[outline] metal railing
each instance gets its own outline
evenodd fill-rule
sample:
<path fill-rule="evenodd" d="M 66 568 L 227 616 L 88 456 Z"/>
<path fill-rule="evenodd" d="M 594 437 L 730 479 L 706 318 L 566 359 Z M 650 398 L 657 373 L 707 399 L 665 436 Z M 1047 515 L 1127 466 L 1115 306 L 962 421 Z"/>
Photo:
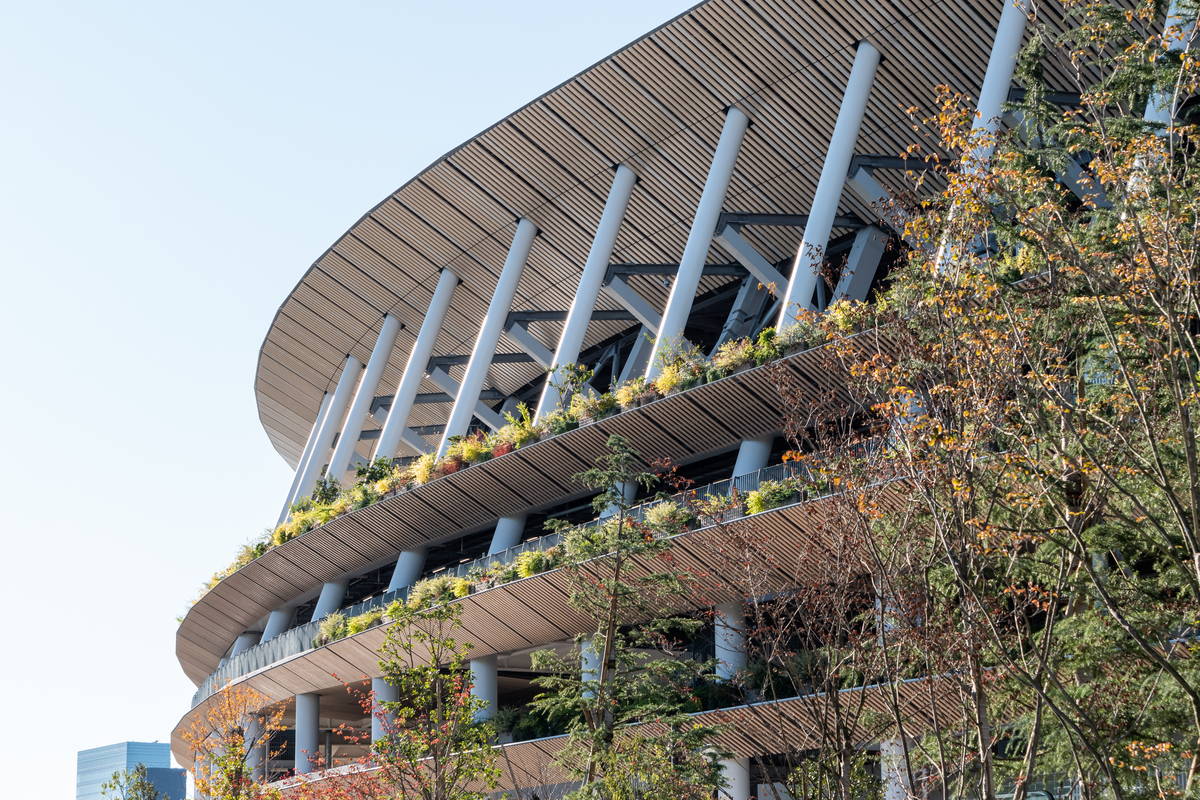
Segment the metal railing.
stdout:
<path fill-rule="evenodd" d="M 231 657 L 204 681 L 193 696 L 193 708 L 231 681 L 312 649 L 314 640 L 318 637 L 321 621 L 317 620 L 294 628 Z M 679 503 L 688 498 L 707 500 L 732 496 L 735 489 L 742 498 L 768 481 L 781 481 L 805 474 L 804 467 L 791 463 L 784 463 L 680 493 L 663 500 L 653 500 L 633 506 L 628 513 L 636 521 L 645 522 L 651 510 L 664 503 Z M 525 552 L 544 551 L 561 544 L 565 533 L 555 532 L 522 543 L 499 553 L 481 557 L 433 574 L 466 578 L 474 570 L 487 571 L 495 565 L 510 566 Z M 410 586 L 400 590 L 384 593 L 338 611 L 348 619 L 374 609 L 386 606 L 397 600 L 404 602 L 408 599 Z M 732 521 L 749 516 L 743 506 L 731 508 L 721 514 L 722 521 Z M 588 528 L 604 524 L 611 517 L 604 516 L 575 527 Z M 862 445 L 864 452 L 875 449 L 875 442 Z"/>

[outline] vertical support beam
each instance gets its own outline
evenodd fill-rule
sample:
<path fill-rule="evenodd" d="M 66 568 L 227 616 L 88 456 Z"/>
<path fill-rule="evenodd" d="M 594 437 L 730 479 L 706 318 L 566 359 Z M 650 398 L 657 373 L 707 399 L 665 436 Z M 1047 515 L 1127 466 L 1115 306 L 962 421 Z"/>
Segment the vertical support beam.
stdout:
<path fill-rule="evenodd" d="M 663 314 L 652 353 L 657 353 L 672 344 L 677 345 L 682 337 L 693 303 L 724 200 L 749 120 L 743 112 L 730 106 L 716 149 L 674 282 Z M 657 359 L 651 358 L 645 374 L 648 381 L 658 376 L 659 370 Z"/>
<path fill-rule="evenodd" d="M 400 553 L 386 591 L 391 592 L 413 584 L 419 578 L 425 563 L 428 548 L 422 545 Z"/>
<path fill-rule="evenodd" d="M 740 445 L 732 476 L 733 478 L 752 473 L 757 472 L 767 466 L 775 438 L 774 433 L 759 438 L 743 440 Z"/>
<path fill-rule="evenodd" d="M 291 505 L 297 498 L 297 492 L 302 477 L 313 452 L 317 434 L 322 425 L 330 407 L 333 395 L 325 391 L 319 410 L 308 438 L 300 460 L 297 465 L 293 480 L 277 521 L 277 527 L 283 523 L 288 518 Z"/>
<path fill-rule="evenodd" d="M 527 518 L 526 512 L 517 515 L 500 518 L 497 523 L 487 555 L 495 555 L 519 544 Z"/>
<path fill-rule="evenodd" d="M 284 632 L 289 629 L 292 617 L 294 613 L 295 604 L 288 604 L 270 613 L 260 641 L 265 642 Z"/>
<path fill-rule="evenodd" d="M 713 348 L 713 353 L 728 341 L 747 336 L 754 320 L 760 312 L 768 296 L 767 288 L 752 276 L 744 279 L 718 339 Z"/>
<path fill-rule="evenodd" d="M 387 711 L 383 704 L 397 702 L 399 698 L 398 688 L 387 682 L 386 678 L 378 677 L 372 679 L 372 688 L 373 698 L 371 728 L 371 743 L 373 744 L 381 740 L 386 733 L 390 732 L 395 720 L 395 715 Z"/>
<path fill-rule="evenodd" d="M 247 725 L 244 738 L 244 746 L 247 750 L 246 761 L 246 766 L 252 780 L 260 782 L 264 779 L 264 750 L 267 744 L 258 741 L 263 735 L 263 727 L 259 719 L 255 719 Z"/>
<path fill-rule="evenodd" d="M 880 765 L 882 782 L 884 787 L 884 800 L 905 800 L 909 795 L 909 787 L 903 757 L 903 743 L 897 739 L 880 741 Z"/>
<path fill-rule="evenodd" d="M 887 246 L 889 237 L 883 230 L 873 224 L 858 230 L 852 248 L 833 294 L 834 300 L 847 299 L 865 301 L 872 282 Z"/>
<path fill-rule="evenodd" d="M 720 761 L 722 774 L 729 788 L 720 790 L 719 797 L 725 800 L 750 800 L 750 764 L 748 758 L 734 758 Z"/>
<path fill-rule="evenodd" d="M 318 694 L 304 693 L 295 696 L 295 770 L 297 774 L 308 774 L 314 770 L 319 753 L 319 725 L 320 699 Z"/>
<path fill-rule="evenodd" d="M 645 374 L 653 351 L 654 341 L 654 331 L 644 325 L 640 329 L 623 366 L 618 379 L 618 384 L 623 383 L 637 375 Z"/>
<path fill-rule="evenodd" d="M 298 498 L 310 495 L 325 463 L 325 458 L 340 427 L 351 398 L 351 394 L 363 365 L 354 356 L 348 356 L 341 375 L 334 391 L 329 410 L 321 426 L 315 442 L 311 456 L 298 485 L 296 496 Z"/>
<path fill-rule="evenodd" d="M 982 169 L 994 150 L 994 139 L 1003 113 L 1002 104 L 1007 101 L 1027 21 L 1024 0 L 1001 0 L 1004 4 L 994 39 L 978 100 L 976 116 L 972 126 L 972 132 L 985 134 L 986 141 L 965 157 L 964 172 L 977 172 Z"/>
<path fill-rule="evenodd" d="M 859 44 L 813 200 L 803 238 L 798 250 L 777 327 L 780 332 L 793 325 L 801 309 L 815 310 L 812 297 L 820 279 L 819 272 L 827 246 L 874 79 L 882 55 L 871 43 L 864 41 Z"/>
<path fill-rule="evenodd" d="M 575 362 L 580 353 L 590 320 L 637 177 L 628 167 L 621 165 L 617 169 L 601 218 L 570 309 L 562 330 L 551 368 L 553 372 L 548 378 L 534 418 L 539 418 L 555 409 L 563 399 L 554 385 L 559 368 L 563 365 Z"/>
<path fill-rule="evenodd" d="M 537 231 L 536 227 L 530 220 L 522 218 L 518 225 L 486 316 L 483 321 L 455 401 L 445 427 L 444 435 L 437 451 L 439 457 L 445 454 L 451 438 L 465 434 L 468 428 L 500 336 Z"/>
<path fill-rule="evenodd" d="M 340 437 L 330 461 L 329 474 L 339 481 L 343 479 L 357 444 L 380 381 L 392 352 L 398 333 L 403 326 L 399 318 L 390 314 L 385 316 L 378 338 L 352 403 Z"/>
<path fill-rule="evenodd" d="M 1157 90 L 1150 95 L 1144 114 L 1145 121 L 1165 126 L 1158 134 L 1164 136 L 1168 135 L 1173 124 L 1173 92 L 1168 90 Z M 1168 52 L 1178 52 L 1186 46 L 1186 35 L 1190 26 L 1180 12 L 1178 0 L 1172 0 L 1169 7 L 1162 37 L 1167 43 Z"/>
<path fill-rule="evenodd" d="M 583 681 L 598 682 L 601 674 L 604 642 L 598 638 L 598 634 L 593 633 L 584 640 L 581 649 L 581 677 Z M 583 692 L 585 697 L 594 698 L 598 692 L 588 689 Z"/>
<path fill-rule="evenodd" d="M 344 577 L 334 581 L 326 582 L 323 586 L 313 613 L 313 620 L 319 620 L 340 608 L 343 599 L 349 582 L 348 578 Z"/>
<path fill-rule="evenodd" d="M 260 631 L 248 631 L 240 635 L 236 639 L 230 654 L 231 658 L 238 655 L 259 643 L 262 635 Z"/>
<path fill-rule="evenodd" d="M 716 606 L 714 615 L 715 643 L 716 658 L 718 662 L 716 669 L 717 677 L 726 681 L 735 677 L 746 666 L 746 656 L 744 646 L 744 635 L 745 625 L 743 604 L 740 600 Z"/>
<path fill-rule="evenodd" d="M 376 446 L 375 457 L 394 458 L 402 441 L 408 418 L 449 307 L 455 289 L 459 283 L 458 277 L 449 270 L 443 269 L 440 276 L 431 301 L 412 349 Z"/>
<path fill-rule="evenodd" d="M 488 720 L 494 715 L 497 708 L 498 694 L 497 655 L 493 655 L 470 659 L 470 669 L 472 681 L 472 695 L 477 698 L 483 700 L 487 705 L 476 713 L 476 719 L 480 721 Z"/>

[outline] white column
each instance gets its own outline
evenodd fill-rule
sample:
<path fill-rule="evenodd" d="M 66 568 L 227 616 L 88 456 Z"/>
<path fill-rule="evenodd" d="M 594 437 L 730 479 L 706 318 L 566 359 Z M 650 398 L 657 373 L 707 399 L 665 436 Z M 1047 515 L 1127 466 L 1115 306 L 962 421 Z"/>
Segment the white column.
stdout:
<path fill-rule="evenodd" d="M 527 518 L 527 512 L 498 519 L 487 555 L 494 555 L 515 546 L 520 542 Z"/>
<path fill-rule="evenodd" d="M 598 634 L 592 634 L 584 642 L 581 649 L 581 677 L 583 681 L 599 682 L 603 664 L 603 641 L 598 641 Z M 589 689 L 584 692 L 585 697 L 595 698 L 596 692 Z"/>
<path fill-rule="evenodd" d="M 331 401 L 329 409 L 317 435 L 313 450 L 298 486 L 296 496 L 298 498 L 310 495 L 325 464 L 325 460 L 351 399 L 351 394 L 363 365 L 353 356 L 348 356 Z"/>
<path fill-rule="evenodd" d="M 818 273 L 823 260 L 866 108 L 876 70 L 880 60 L 880 52 L 869 42 L 864 41 L 859 44 L 812 203 L 802 242 L 799 247 L 777 325 L 780 332 L 792 325 L 800 308 L 815 310 L 811 300 L 819 278 Z"/>
<path fill-rule="evenodd" d="M 558 391 L 553 385 L 559 367 L 577 361 L 593 311 L 637 176 L 628 167 L 621 165 L 617 170 L 573 301 L 562 330 L 551 368 L 554 372 L 548 378 L 534 418 L 539 418 L 553 411 L 562 400 Z"/>
<path fill-rule="evenodd" d="M 1016 65 L 1016 58 L 1021 46 L 1027 21 L 1023 0 L 1003 0 L 1003 8 L 991 49 L 983 83 L 980 90 L 976 117 L 972 125 L 972 131 L 986 133 L 988 141 L 965 158 L 964 171 L 969 172 L 981 169 L 994 150 L 994 137 L 1003 113 L 1002 104 L 1007 102 Z"/>
<path fill-rule="evenodd" d="M 452 437 L 466 434 L 501 334 L 537 230 L 532 222 L 523 218 L 518 225 L 490 305 L 482 324 L 437 452 L 439 457 L 444 454 Z"/>
<path fill-rule="evenodd" d="M 260 737 L 264 737 L 261 723 L 257 719 L 247 725 L 243 746 L 247 748 L 246 755 L 246 766 L 252 779 L 256 781 L 262 781 L 264 764 L 263 753 L 266 742 L 257 741 Z"/>
<path fill-rule="evenodd" d="M 257 631 L 248 631 L 237 637 L 233 646 L 230 657 L 236 656 L 253 646 L 259 643 L 262 633 Z"/>
<path fill-rule="evenodd" d="M 340 482 L 343 478 L 354 452 L 381 379 L 390 357 L 398 334 L 403 326 L 399 318 L 388 314 L 384 319 L 378 338 L 360 382 L 337 445 L 331 458 L 328 473 Z"/>
<path fill-rule="evenodd" d="M 391 592 L 413 584 L 420 576 L 427 556 L 427 547 L 422 545 L 400 553 L 386 591 Z"/>
<path fill-rule="evenodd" d="M 739 601 L 716 605 L 714 617 L 715 641 L 715 655 L 718 662 L 716 669 L 717 677 L 723 680 L 731 680 L 745 667 L 746 657 L 744 646 L 744 635 L 745 625 L 743 604 Z"/>
<path fill-rule="evenodd" d="M 750 800 L 750 764 L 748 758 L 723 759 L 720 763 L 723 777 L 729 788 L 720 790 L 719 796 L 727 800 Z"/>
<path fill-rule="evenodd" d="M 733 472 L 731 477 L 737 477 L 759 471 L 767 465 L 775 437 L 773 433 L 756 439 L 744 440 L 740 445 Z"/>
<path fill-rule="evenodd" d="M 688 319 L 732 175 L 743 138 L 750 119 L 737 108 L 730 106 L 695 215 L 685 248 L 662 318 L 646 374 L 648 380 L 657 377 L 659 370 L 655 355 L 664 349 L 664 343 L 679 344 Z"/>
<path fill-rule="evenodd" d="M 295 771 L 299 774 L 306 774 L 312 772 L 320 755 L 319 726 L 320 699 L 318 694 L 296 694 L 295 701 Z"/>
<path fill-rule="evenodd" d="M 312 620 L 318 620 L 339 609 L 344 598 L 345 592 L 349 582 L 348 578 L 344 577 L 334 581 L 326 582 L 323 586 L 313 613 Z"/>
<path fill-rule="evenodd" d="M 903 756 L 903 747 L 900 740 L 893 739 L 880 741 L 880 765 L 882 782 L 884 787 L 884 800 L 904 800 L 909 795 L 907 776 Z"/>
<path fill-rule="evenodd" d="M 1168 42 L 1167 51 L 1176 52 L 1183 49 L 1186 44 L 1186 39 L 1190 26 L 1180 12 L 1178 0 L 1171 0 L 1163 33 L 1163 39 Z M 1153 91 L 1148 101 L 1144 115 L 1146 121 L 1160 124 L 1167 127 L 1158 134 L 1165 137 L 1173 122 L 1172 109 L 1173 91 L 1169 90 Z"/>
<path fill-rule="evenodd" d="M 379 741 L 383 736 L 388 725 L 386 723 L 395 719 L 394 715 L 387 712 L 381 703 L 398 702 L 398 687 L 391 685 L 382 677 L 372 678 L 372 688 L 375 704 L 373 709 L 371 725 L 371 740 L 372 744 Z"/>
<path fill-rule="evenodd" d="M 375 457 L 394 458 L 402 439 L 402 435 L 430 358 L 459 280 L 453 272 L 443 269 L 395 394 L 375 450 Z"/>
<path fill-rule="evenodd" d="M 489 656 L 478 657 L 470 660 L 470 669 L 472 681 L 472 695 L 488 704 L 476 713 L 476 719 L 481 721 L 489 719 L 493 716 L 497 708 L 498 696 L 497 656 L 494 654 Z"/>
<path fill-rule="evenodd" d="M 295 502 L 300 482 L 309 461 L 312 457 L 317 434 L 327 414 L 333 395 L 325 391 L 319 410 L 308 438 L 300 460 L 297 465 L 292 483 L 277 522 L 277 527 L 287 520 L 291 504 Z"/>
<path fill-rule="evenodd" d="M 265 642 L 288 630 L 295 608 L 295 604 L 288 604 L 270 613 L 260 641 Z"/>
<path fill-rule="evenodd" d="M 640 375 L 644 375 L 651 360 L 655 332 L 643 325 L 639 330 L 620 373 L 617 383 L 622 384 L 634 377 Z"/>

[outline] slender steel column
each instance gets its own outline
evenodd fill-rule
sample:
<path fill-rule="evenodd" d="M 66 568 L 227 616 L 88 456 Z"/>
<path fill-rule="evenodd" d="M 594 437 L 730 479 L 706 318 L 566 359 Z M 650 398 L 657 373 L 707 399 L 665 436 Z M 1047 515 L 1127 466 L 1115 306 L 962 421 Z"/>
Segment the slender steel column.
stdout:
<path fill-rule="evenodd" d="M 859 44 L 812 203 L 802 242 L 799 247 L 777 325 L 780 332 L 794 324 L 799 309 L 816 310 L 811 300 L 819 278 L 819 271 L 829 239 L 877 68 L 880 61 L 880 52 L 869 42 L 864 41 Z"/>
<path fill-rule="evenodd" d="M 978 100 L 976 117 L 972 125 L 972 132 L 982 131 L 987 134 L 987 142 L 969 154 L 965 160 L 964 171 L 973 172 L 982 168 L 994 150 L 994 137 L 1003 113 L 1002 104 L 1007 101 L 1027 21 L 1027 16 L 1023 0 L 1002 0 L 1004 5 L 994 39 Z"/>
<path fill-rule="evenodd" d="M 269 616 L 260 641 L 265 642 L 288 630 L 294 611 L 294 604 L 288 604 L 272 612 Z"/>
<path fill-rule="evenodd" d="M 561 366 L 575 362 L 580 353 L 590 320 L 637 177 L 628 167 L 621 165 L 617 170 L 586 262 L 551 365 L 552 374 L 548 378 L 536 412 L 537 419 L 552 411 L 564 400 L 553 384 Z"/>
<path fill-rule="evenodd" d="M 388 585 L 387 591 L 391 592 L 413 584 L 421 574 L 426 559 L 427 551 L 427 546 L 419 546 L 409 550 L 401 552 L 398 558 Z"/>
<path fill-rule="evenodd" d="M 394 722 L 394 715 L 386 711 L 382 703 L 397 702 L 399 698 L 398 687 L 391 685 L 382 677 L 372 678 L 372 691 L 374 695 L 374 701 L 371 725 L 371 743 L 378 742 L 384 734 L 389 722 Z"/>
<path fill-rule="evenodd" d="M 740 445 L 732 476 L 736 477 L 756 472 L 767 466 L 770 454 L 775 438 L 774 434 L 770 434 L 756 439 L 743 440 Z"/>
<path fill-rule="evenodd" d="M 333 395 L 325 391 L 319 410 L 308 438 L 300 460 L 297 465 L 292 483 L 277 522 L 277 526 L 283 523 L 288 517 L 291 504 L 295 502 L 297 492 L 301 479 L 313 452 L 316 436 L 327 414 Z"/>
<path fill-rule="evenodd" d="M 669 347 L 678 345 L 687 322 L 732 175 L 743 138 L 750 119 L 736 107 L 730 107 L 722 130 L 673 285 L 662 318 L 646 372 L 647 380 L 657 377 L 660 368 L 654 355 Z"/>
<path fill-rule="evenodd" d="M 325 458 L 340 427 L 351 398 L 351 394 L 363 365 L 353 356 L 348 356 L 331 401 L 329 409 L 317 435 L 309 461 L 305 467 L 303 475 L 298 485 L 296 496 L 298 498 L 310 495 L 325 463 Z"/>
<path fill-rule="evenodd" d="M 340 482 L 343 478 L 357 444 L 380 381 L 392 352 L 398 334 L 403 326 L 399 318 L 389 314 L 384 319 L 377 341 L 360 382 L 337 445 L 331 458 L 328 473 Z"/>
<path fill-rule="evenodd" d="M 348 578 L 344 577 L 338 580 L 326 582 L 323 586 L 311 619 L 316 620 L 321 619 L 340 608 L 343 599 L 349 582 Z"/>
<path fill-rule="evenodd" d="M 718 662 L 716 669 L 717 677 L 723 680 L 731 680 L 746 666 L 746 656 L 744 646 L 744 634 L 745 626 L 743 605 L 739 600 L 717 606 L 714 613 L 715 644 L 716 658 Z"/>
<path fill-rule="evenodd" d="M 319 756 L 320 736 L 319 726 L 320 698 L 317 694 L 304 693 L 295 695 L 295 771 L 299 774 L 306 774 L 312 772 Z"/>
<path fill-rule="evenodd" d="M 511 308 L 517 287 L 537 231 L 536 227 L 530 220 L 522 218 L 518 225 L 490 305 L 482 324 L 437 452 L 439 457 L 445 454 L 451 438 L 465 434 L 468 428 L 508 313 Z"/>
<path fill-rule="evenodd" d="M 750 766 L 748 758 L 735 758 L 720 761 L 723 776 L 728 784 L 728 789 L 720 789 L 719 796 L 725 800 L 751 800 L 750 789 Z"/>
<path fill-rule="evenodd" d="M 904 764 L 904 752 L 903 743 L 898 739 L 888 739 L 880 742 L 880 762 L 881 776 L 884 787 L 884 800 L 903 800 L 910 796 L 906 770 Z"/>
<path fill-rule="evenodd" d="M 402 439 L 402 435 L 434 347 L 459 280 L 457 276 L 449 270 L 443 269 L 395 394 L 376 447 L 375 457 L 394 458 Z"/>

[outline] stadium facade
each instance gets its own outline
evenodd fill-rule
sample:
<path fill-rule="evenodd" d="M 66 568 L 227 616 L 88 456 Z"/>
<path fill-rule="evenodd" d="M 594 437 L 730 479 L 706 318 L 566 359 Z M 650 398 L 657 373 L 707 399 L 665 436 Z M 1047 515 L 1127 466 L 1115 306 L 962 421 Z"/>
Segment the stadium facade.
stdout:
<path fill-rule="evenodd" d="M 995 128 L 1013 88 L 1014 58 L 1029 28 L 1025 9 L 1004 0 L 875 3 L 766 0 L 711 0 L 696 6 L 535 100 L 443 156 L 364 215 L 311 266 L 280 307 L 261 347 L 255 386 L 260 417 L 271 443 L 297 474 L 283 506 L 310 493 L 322 472 L 352 481 L 354 466 L 380 457 L 414 458 L 476 428 L 497 429 L 521 401 L 544 416 L 560 399 L 545 377 L 557 364 L 580 363 L 595 367 L 595 386 L 656 373 L 655 351 L 684 337 L 709 353 L 720 343 L 786 324 L 798 307 L 820 309 L 839 296 L 866 300 L 902 252 L 901 235 L 880 214 L 918 163 L 897 158 L 914 144 L 936 155 L 938 132 L 922 120 L 936 112 L 939 84 L 977 100 L 977 125 Z M 766 368 L 756 368 L 672 394 L 439 478 L 333 520 L 270 550 L 219 582 L 190 609 L 177 632 L 177 655 L 198 689 L 172 740 L 177 761 L 189 763 L 181 735 L 193 710 L 203 710 L 221 685 L 244 682 L 286 707 L 288 730 L 272 743 L 279 756 L 255 767 L 273 777 L 309 769 L 306 752 L 346 761 L 364 751 L 334 732 L 343 723 L 367 734 L 373 723 L 333 676 L 379 676 L 378 653 L 387 625 L 313 647 L 318 620 L 339 609 L 351 615 L 400 595 L 419 578 L 466 570 L 478 560 L 510 562 L 522 549 L 542 547 L 546 519 L 587 517 L 589 492 L 571 477 L 592 465 L 612 433 L 624 436 L 647 458 L 669 457 L 700 485 L 732 479 L 747 487 L 780 462 L 783 419 Z M 568 606 L 562 576 L 552 571 L 474 593 L 461 600 L 477 693 L 493 707 L 525 704 L 532 695 L 530 652 L 588 632 L 590 623 Z M 729 726 L 719 743 L 737 756 L 724 765 L 735 800 L 753 796 L 770 777 L 753 757 L 764 756 L 753 722 Z M 556 743 L 541 739 L 507 745 L 518 783 L 535 784 Z M 805 533 L 803 514 L 787 504 L 760 515 L 774 545 L 786 554 Z M 718 608 L 726 622 L 713 647 L 727 671 L 738 666 L 736 604 Z M 783 363 L 816 393 L 830 384 L 815 360 L 801 352 Z M 829 298 L 814 269 L 823 258 L 841 275 Z M 1064 8 L 1050 3 L 1039 8 L 1039 22 L 1062 30 Z M 1050 86 L 1074 87 L 1073 77 L 1045 65 Z"/>

